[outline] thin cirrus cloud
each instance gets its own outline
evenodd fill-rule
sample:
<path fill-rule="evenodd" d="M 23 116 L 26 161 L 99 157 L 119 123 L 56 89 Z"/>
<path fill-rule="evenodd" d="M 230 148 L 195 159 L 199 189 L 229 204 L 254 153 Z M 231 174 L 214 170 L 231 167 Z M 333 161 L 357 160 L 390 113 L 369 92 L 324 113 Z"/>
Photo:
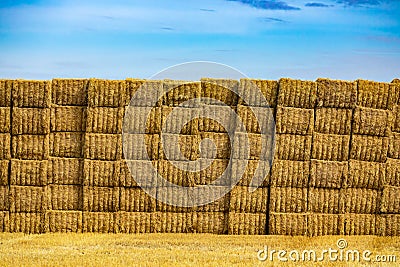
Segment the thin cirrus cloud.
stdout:
<path fill-rule="evenodd" d="M 305 6 L 308 7 L 333 7 L 333 5 L 323 4 L 325 3 L 310 2 L 312 3 L 306 3 Z"/>
<path fill-rule="evenodd" d="M 348 6 L 357 6 L 372 5 L 372 6 L 381 4 L 384 1 L 378 0 L 337 0 L 338 3 L 347 5 Z"/>
<path fill-rule="evenodd" d="M 285 2 L 281 1 L 269 0 L 271 1 L 265 0 L 228 0 L 226 1 L 239 2 L 243 4 L 249 5 L 258 9 L 273 10 L 300 10 L 300 8 L 298 7 L 292 6 Z"/>

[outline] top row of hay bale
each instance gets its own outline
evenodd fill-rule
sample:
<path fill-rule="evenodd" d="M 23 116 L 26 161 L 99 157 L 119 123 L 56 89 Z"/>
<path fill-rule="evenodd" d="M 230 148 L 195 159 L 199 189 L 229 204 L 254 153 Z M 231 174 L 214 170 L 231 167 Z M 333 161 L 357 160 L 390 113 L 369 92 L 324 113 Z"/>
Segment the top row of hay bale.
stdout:
<path fill-rule="evenodd" d="M 325 79 L 318 79 L 314 82 L 295 80 L 284 78 L 277 81 L 250 79 L 241 79 L 240 83 L 234 80 L 212 79 L 203 79 L 199 82 L 190 82 L 166 80 L 162 81 L 149 81 L 138 79 L 114 80 L 86 79 L 54 79 L 50 81 L 0 80 L 0 106 L 6 107 L 11 106 L 11 98 L 15 107 L 33 107 L 40 108 L 47 107 L 51 104 L 65 106 L 120 107 L 128 105 L 132 97 L 142 85 L 144 90 L 142 95 L 136 95 L 139 106 L 155 106 L 151 101 L 154 96 L 161 97 L 164 92 L 172 87 L 174 89 L 164 96 L 156 105 L 165 105 L 176 106 L 190 98 L 205 97 L 215 99 L 204 104 L 220 104 L 218 100 L 230 106 L 241 105 L 276 107 L 278 105 L 288 107 L 307 108 L 311 109 L 317 107 L 352 108 L 356 106 L 378 109 L 391 109 L 399 100 L 399 91 L 394 83 L 388 83 L 360 80 L 351 82 Z M 259 92 L 265 97 L 264 102 L 261 98 Z"/>

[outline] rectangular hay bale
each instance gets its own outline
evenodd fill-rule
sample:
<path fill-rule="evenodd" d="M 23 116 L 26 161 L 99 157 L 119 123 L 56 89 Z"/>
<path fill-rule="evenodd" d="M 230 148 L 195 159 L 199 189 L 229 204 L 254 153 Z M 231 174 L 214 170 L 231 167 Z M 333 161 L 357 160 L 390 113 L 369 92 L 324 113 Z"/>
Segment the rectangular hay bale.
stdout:
<path fill-rule="evenodd" d="M 168 106 L 174 107 L 181 106 L 192 107 L 199 104 L 199 100 L 194 100 L 200 98 L 201 94 L 201 83 L 199 82 L 188 81 L 172 80 L 163 80 L 163 91 L 164 93 L 162 101 L 163 105 Z M 185 102 L 191 100 L 191 102 Z"/>
<path fill-rule="evenodd" d="M 238 93 L 239 82 L 235 80 L 218 79 L 210 78 L 201 78 L 201 97 L 204 98 L 201 103 L 213 105 L 223 105 L 223 103 L 228 106 L 233 106 L 237 105 L 238 101 L 238 97 L 237 93 Z"/>
<path fill-rule="evenodd" d="M 240 212 L 249 213 L 267 213 L 268 192 L 269 188 L 253 188 L 237 186 L 232 189 L 230 193 L 230 207 L 229 212 L 235 212 L 242 213 Z M 255 190 L 256 191 L 249 192 L 249 190 Z"/>
<path fill-rule="evenodd" d="M 340 212 L 343 213 L 371 214 L 378 214 L 380 210 L 381 200 L 381 190 L 370 189 L 358 188 L 347 188 L 341 190 L 340 207 Z"/>
<path fill-rule="evenodd" d="M 66 158 L 61 158 L 51 157 L 48 162 L 48 183 L 51 184 L 77 185 L 82 185 L 83 179 L 82 173 L 84 173 L 84 159 Z"/>
<path fill-rule="evenodd" d="M 157 174 L 163 178 L 162 183 L 156 186 L 168 186 L 168 182 L 175 185 L 184 186 L 195 186 L 195 181 L 200 174 L 199 172 L 194 172 L 190 171 L 190 167 L 191 161 L 179 161 L 159 160 L 157 166 Z"/>
<path fill-rule="evenodd" d="M 195 217 L 194 213 L 190 212 L 186 213 L 162 212 L 151 213 L 151 223 L 155 233 L 193 233 L 194 229 L 193 225 L 194 223 Z"/>
<path fill-rule="evenodd" d="M 278 106 L 276 114 L 276 133 L 281 134 L 289 134 L 310 135 L 314 130 L 314 109 L 304 109 L 300 108 L 286 107 Z"/>
<path fill-rule="evenodd" d="M 9 190 L 8 186 L 0 186 L 0 211 L 8 211 L 9 209 Z"/>
<path fill-rule="evenodd" d="M 157 186 L 157 179 L 156 181 L 158 166 L 158 161 L 151 161 L 151 162 L 144 160 L 121 160 L 120 163 L 120 169 L 119 182 L 120 186 L 127 187 L 138 187 L 139 185 L 138 183 L 139 181 L 141 186 L 149 187 L 153 187 Z"/>
<path fill-rule="evenodd" d="M 51 115 L 50 128 L 52 132 L 82 132 L 86 131 L 86 107 L 72 106 L 65 106 L 61 107 L 51 107 Z"/>
<path fill-rule="evenodd" d="M 55 133 L 50 133 L 50 156 L 56 157 L 77 158 L 81 158 L 83 155 L 83 150 L 84 144 L 85 134 L 80 132 L 59 132 Z"/>
<path fill-rule="evenodd" d="M 198 175 L 194 175 L 194 181 L 195 185 L 207 185 L 212 183 L 215 185 L 224 186 L 228 186 L 231 184 L 230 169 L 229 160 L 225 159 L 216 159 L 214 160 L 209 160 L 212 161 L 209 165 L 207 161 L 200 161 L 201 170 Z M 218 183 L 217 181 L 218 178 Z"/>
<path fill-rule="evenodd" d="M 106 187 L 84 186 L 83 189 L 83 211 L 96 212 L 113 212 L 118 211 L 119 207 L 120 196 L 120 192 L 119 188 Z"/>
<path fill-rule="evenodd" d="M 126 109 L 123 120 L 123 133 L 140 134 L 157 134 L 161 133 L 162 120 L 162 116 L 165 116 L 164 111 L 168 111 L 160 107 L 145 107 L 127 106 Z M 176 127 L 173 123 L 170 127 Z"/>
<path fill-rule="evenodd" d="M 311 170 L 310 177 L 309 186 L 313 187 L 322 188 L 341 188 L 343 183 L 347 179 L 348 173 L 348 162 L 327 161 L 315 160 L 311 160 Z"/>
<path fill-rule="evenodd" d="M 347 161 L 349 155 L 350 135 L 340 135 L 328 134 L 314 133 L 313 138 L 312 158 L 314 159 L 332 161 Z"/>
<path fill-rule="evenodd" d="M 338 189 L 313 188 L 309 188 L 308 203 L 308 211 L 311 212 L 318 213 L 337 214 L 340 212 L 339 208 L 340 208 L 339 204 L 340 200 L 340 190 Z"/>
<path fill-rule="evenodd" d="M 156 106 L 158 107 L 162 105 L 162 99 L 161 99 L 163 92 L 163 81 L 155 80 L 130 79 L 126 79 L 126 94 L 124 98 L 124 105 L 134 106 L 139 107 L 152 107 Z"/>
<path fill-rule="evenodd" d="M 160 136 L 156 134 L 124 134 L 123 137 L 124 158 L 127 160 L 156 160 L 162 157 L 162 151 L 159 151 L 160 141 Z M 167 134 L 163 137 L 166 138 L 166 144 L 170 145 L 171 144 L 177 144 L 169 141 Z M 169 148 L 172 150 L 175 148 Z"/>
<path fill-rule="evenodd" d="M 50 131 L 50 108 L 20 108 L 14 107 L 12 111 L 12 135 L 25 134 L 48 134 Z"/>
<path fill-rule="evenodd" d="M 66 106 L 87 106 L 87 92 L 89 81 L 88 79 L 52 79 L 52 103 L 57 105 Z"/>
<path fill-rule="evenodd" d="M 7 107 L 0 107 L 0 133 L 10 133 L 11 127 L 11 108 Z"/>
<path fill-rule="evenodd" d="M 160 159 L 166 159 L 174 161 L 179 161 L 194 160 L 199 157 L 199 150 L 200 136 L 196 135 L 187 135 L 167 134 L 163 134 L 160 139 L 159 146 L 159 155 Z M 227 148 L 223 147 L 226 141 L 225 136 L 221 135 L 218 136 L 216 135 L 207 134 L 207 137 L 212 138 L 218 142 L 217 146 L 222 148 L 222 152 L 219 154 L 225 156 L 226 149 Z M 206 154 L 210 151 L 205 151 Z"/>
<path fill-rule="evenodd" d="M 100 160 L 118 160 L 122 158 L 122 136 L 115 134 L 93 134 L 87 133 L 85 136 L 84 157 L 87 159 Z"/>
<path fill-rule="evenodd" d="M 386 174 L 386 164 L 384 163 L 367 162 L 365 161 L 349 160 L 349 173 L 348 177 L 345 181 L 344 187 L 361 188 L 378 189 L 382 189 L 384 184 Z"/>
<path fill-rule="evenodd" d="M 306 161 L 311 159 L 312 136 L 306 136 L 286 134 L 279 134 L 275 136 L 276 140 L 275 151 L 275 158 L 283 160 L 302 161 Z"/>
<path fill-rule="evenodd" d="M 83 227 L 83 215 L 82 211 L 46 211 L 44 220 L 45 230 L 44 232 L 51 233 L 82 233 Z"/>
<path fill-rule="evenodd" d="M 316 102 L 317 84 L 315 82 L 311 81 L 292 80 L 292 79 L 283 78 L 279 80 L 279 84 L 278 105 L 288 107 L 292 107 L 314 109 Z"/>
<path fill-rule="evenodd" d="M 358 90 L 357 105 L 364 107 L 378 109 L 392 109 L 392 108 L 396 101 L 395 96 L 395 85 L 390 83 L 377 82 L 373 81 L 362 80 L 358 80 Z"/>
<path fill-rule="evenodd" d="M 86 132 L 91 133 L 116 134 L 121 134 L 123 125 L 124 113 L 125 112 L 124 108 L 96 107 L 89 107 L 87 110 Z"/>
<path fill-rule="evenodd" d="M 307 187 L 310 174 L 310 161 L 301 161 L 281 160 L 275 159 L 273 162 L 271 180 L 271 185 L 275 187 Z"/>
<path fill-rule="evenodd" d="M 125 81 L 121 80 L 110 80 L 90 79 L 88 86 L 88 107 L 120 107 L 124 106 L 124 102 L 126 90 L 126 86 Z"/>
<path fill-rule="evenodd" d="M 193 227 L 195 233 L 199 233 L 220 234 L 226 234 L 228 231 L 228 214 L 223 212 L 197 212 L 193 215 L 195 215 L 194 220 L 192 227 Z"/>
<path fill-rule="evenodd" d="M 387 160 L 386 167 L 385 185 L 394 186 L 400 187 L 400 160 L 388 158 Z"/>
<path fill-rule="evenodd" d="M 274 140 L 274 136 L 270 135 L 266 135 L 253 133 L 236 133 L 233 139 L 233 149 L 231 158 L 235 159 L 248 160 L 266 160 L 271 161 L 273 157 L 272 153 L 273 151 Z M 248 144 L 248 147 L 245 145 Z"/>
<path fill-rule="evenodd" d="M 215 152 L 215 158 L 220 159 L 229 159 L 231 155 L 231 141 L 228 134 L 226 133 L 219 133 L 201 132 L 200 136 L 202 140 L 207 138 L 212 140 L 212 143 L 208 142 L 202 144 L 205 144 L 205 146 L 201 147 L 202 157 L 212 159 Z M 216 150 L 216 152 L 213 148 L 215 144 Z"/>
<path fill-rule="evenodd" d="M 357 107 L 354 112 L 353 119 L 352 132 L 355 134 L 371 135 L 378 136 L 387 136 L 391 133 L 392 117 L 392 112 L 387 110 L 374 109 L 370 108 Z"/>
<path fill-rule="evenodd" d="M 385 137 L 370 136 L 358 135 L 352 135 L 350 158 L 351 159 L 366 161 L 381 162 L 385 162 L 387 158 L 388 151 L 389 145 L 389 138 Z"/>
<path fill-rule="evenodd" d="M 344 231 L 344 235 L 373 235 L 377 234 L 377 229 L 378 231 L 379 224 L 377 220 L 378 215 L 372 214 L 353 214 L 349 213 L 344 215 L 343 218 Z"/>
<path fill-rule="evenodd" d="M 175 134 L 182 134 L 184 135 L 197 134 L 199 130 L 199 117 L 201 112 L 199 108 L 172 107 L 162 106 L 161 111 L 161 119 L 158 131 L 159 132 Z M 155 124 L 150 127 L 156 128 L 158 124 Z"/>
<path fill-rule="evenodd" d="M 83 233 L 115 233 L 116 228 L 115 221 L 115 213 L 113 212 L 83 212 Z"/>
<path fill-rule="evenodd" d="M 49 135 L 20 135 L 12 137 L 12 157 L 17 159 L 36 160 L 43 160 L 48 159 L 49 155 Z"/>
<path fill-rule="evenodd" d="M 156 206 L 156 212 L 171 212 L 186 213 L 195 211 L 194 198 L 195 196 L 189 191 L 184 191 L 178 187 L 157 187 L 156 190 L 157 197 Z M 170 202 L 172 204 L 166 204 Z"/>
<path fill-rule="evenodd" d="M 315 125 L 314 130 L 317 132 L 326 134 L 351 135 L 351 126 L 353 113 L 352 109 L 323 108 L 317 108 L 315 111 Z"/>
<path fill-rule="evenodd" d="M 108 187 L 119 186 L 119 182 L 120 168 L 121 165 L 119 161 L 112 161 L 90 160 L 84 160 L 83 185 L 90 186 L 99 186 Z"/>
<path fill-rule="evenodd" d="M 51 81 L 40 81 L 20 80 L 16 80 L 13 82 L 12 101 L 14 107 L 21 107 L 42 108 L 46 108 L 50 107 L 51 99 Z"/>
<path fill-rule="evenodd" d="M 381 213 L 389 213 L 400 214 L 400 187 L 385 186 L 383 190 L 382 200 L 380 210 Z"/>
<path fill-rule="evenodd" d="M 54 210 L 82 210 L 82 206 L 83 196 L 82 186 L 72 185 L 49 185 L 47 189 L 47 196 L 49 205 L 49 209 Z"/>
<path fill-rule="evenodd" d="M 11 162 L 10 185 L 29 186 L 42 186 L 47 185 L 47 169 L 48 165 L 47 161 L 31 160 L 16 160 L 12 159 Z"/>
<path fill-rule="evenodd" d="M 8 133 L 0 133 L 0 160 L 7 160 L 11 159 L 11 151 L 10 147 L 11 141 L 11 135 Z"/>
<path fill-rule="evenodd" d="M 9 232 L 10 230 L 10 213 L 7 211 L 0 211 L 0 232 Z"/>
<path fill-rule="evenodd" d="M 269 233 L 267 234 L 274 235 L 278 235 L 299 236 L 306 236 L 308 233 L 307 223 L 308 215 L 307 213 L 282 213 L 270 212 L 269 229 Z"/>
<path fill-rule="evenodd" d="M 381 214 L 383 215 L 379 215 L 379 224 L 380 234 L 383 236 L 392 236 L 396 237 L 400 236 L 400 214 Z"/>
<path fill-rule="evenodd" d="M 231 194 L 232 192 L 230 187 L 226 186 L 219 186 L 211 185 L 207 187 L 196 187 L 197 190 L 193 190 L 193 201 L 196 201 L 196 203 L 202 203 L 195 207 L 196 212 L 228 212 L 230 208 Z M 259 208 L 260 205 L 254 208 Z M 262 200 L 259 201 L 262 202 Z"/>
<path fill-rule="evenodd" d="M 340 235 L 343 231 L 343 226 L 341 223 L 340 215 L 336 214 L 327 214 L 313 213 L 309 213 L 307 219 L 307 231 L 309 237 L 317 236 L 336 235 Z"/>
<path fill-rule="evenodd" d="M 21 212 L 15 213 L 11 212 L 9 216 L 10 227 L 9 228 L 11 233 L 16 233 L 35 234 L 39 234 L 44 232 L 44 213 L 19 213 Z"/>
<path fill-rule="evenodd" d="M 120 188 L 120 211 L 133 212 L 156 212 L 156 199 L 151 196 L 143 189 L 139 187 L 133 188 Z M 154 192 L 153 194 L 155 197 L 155 188 L 146 188 L 146 190 L 150 190 Z"/>
<path fill-rule="evenodd" d="M 277 81 L 270 80 L 250 79 L 244 78 L 240 79 L 239 92 L 240 99 L 239 100 L 239 104 L 243 105 L 265 107 L 276 107 L 278 92 L 278 87 L 279 85 Z"/>
<path fill-rule="evenodd" d="M 241 186 L 255 186 L 254 182 L 261 187 L 266 187 L 270 185 L 272 180 L 271 175 L 271 166 L 270 161 L 262 160 L 245 160 L 233 159 L 231 166 L 231 185 L 239 179 L 236 185 Z M 217 171 L 212 171 L 213 175 L 217 174 Z M 229 175 L 229 171 L 228 169 L 227 175 Z M 228 164 L 229 162 L 225 163 Z"/>
<path fill-rule="evenodd" d="M 10 186 L 10 212 L 44 212 L 47 208 L 46 191 L 44 187 L 30 186 Z"/>
<path fill-rule="evenodd" d="M 11 105 L 11 98 L 13 83 L 15 81 L 11 80 L 0 79 L 0 107 L 10 107 Z"/>
<path fill-rule="evenodd" d="M 153 233 L 154 231 L 152 225 L 151 218 L 152 213 L 146 212 L 116 212 L 114 218 L 115 216 L 115 227 L 116 233 L 136 234 L 139 233 Z"/>
<path fill-rule="evenodd" d="M 236 132 L 252 133 L 267 134 L 272 134 L 275 130 L 274 108 L 262 107 L 252 107 L 248 106 L 238 105 L 237 110 L 237 115 L 239 120 L 235 122 L 235 117 L 228 118 L 230 122 L 231 120 L 231 124 L 236 124 Z M 242 126 L 241 121 L 243 124 L 244 128 L 240 126 Z"/>
<path fill-rule="evenodd" d="M 266 214 L 260 213 L 254 213 L 256 214 L 249 213 L 245 213 L 229 212 L 228 231 L 228 235 L 266 235 L 266 226 L 267 222 L 266 218 Z"/>
<path fill-rule="evenodd" d="M 400 133 L 393 133 L 390 135 L 389 144 L 388 157 L 396 159 L 400 159 Z"/>
<path fill-rule="evenodd" d="M 307 211 L 308 197 L 308 188 L 301 188 L 279 187 L 270 187 L 270 205 L 269 210 L 272 212 L 295 213 L 301 213 Z"/>
<path fill-rule="evenodd" d="M 316 80 L 317 84 L 317 106 L 322 107 L 348 108 L 354 108 L 356 104 L 357 98 L 357 83 L 348 81 L 334 80 L 320 78 Z"/>
<path fill-rule="evenodd" d="M 8 160 L 0 160 L 0 185 L 8 185 L 9 183 L 8 179 L 9 175 L 9 165 L 10 161 Z"/>

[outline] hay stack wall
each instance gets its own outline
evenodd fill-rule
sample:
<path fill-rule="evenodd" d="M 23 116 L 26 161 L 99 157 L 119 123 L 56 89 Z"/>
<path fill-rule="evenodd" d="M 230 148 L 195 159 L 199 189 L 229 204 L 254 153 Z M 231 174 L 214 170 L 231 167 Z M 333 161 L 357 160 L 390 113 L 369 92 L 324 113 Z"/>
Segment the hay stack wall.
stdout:
<path fill-rule="evenodd" d="M 147 81 L 146 86 L 151 87 L 162 99 L 152 108 L 149 95 L 141 95 L 135 106 L 130 106 L 134 115 L 149 111 L 151 115 L 145 129 L 141 129 L 138 119 L 132 118 L 126 130 L 132 138 L 145 138 L 147 147 L 136 147 L 126 160 L 122 150 L 123 117 L 131 98 L 145 81 L 136 79 L 114 81 L 94 79 L 55 79 L 48 81 L 0 80 L 0 232 L 43 233 L 47 232 L 162 233 L 267 234 L 290 235 L 359 235 L 364 234 L 394 236 L 400 236 L 400 83 L 395 79 L 391 84 L 360 80 L 352 82 L 320 79 L 314 82 L 285 79 L 274 81 L 247 79 L 240 80 L 204 79 L 199 82 L 171 81 Z M 231 192 L 212 203 L 199 207 L 183 208 L 167 205 L 149 196 L 134 180 L 146 174 L 140 168 L 147 152 L 159 174 L 173 184 L 192 186 L 209 184 L 225 173 L 227 178 L 212 186 L 219 192 L 233 186 Z M 171 163 L 181 163 L 189 160 L 214 159 L 212 164 L 198 172 L 181 171 Z M 167 194 L 175 197 L 178 202 L 185 200 L 167 184 L 158 184 L 153 176 L 146 188 L 156 195 Z M 261 144 L 272 145 L 272 138 L 263 127 L 268 127 L 271 119 L 267 114 L 272 114 L 276 123 L 275 154 L 271 156 L 260 150 Z M 216 152 L 200 148 L 201 141 L 208 138 L 215 142 Z M 175 146 L 162 146 L 161 135 L 167 142 L 177 137 L 181 151 Z M 223 125 L 207 117 L 211 114 L 222 114 L 227 123 Z M 247 156 L 240 143 L 249 136 L 250 152 Z M 255 173 L 261 185 L 257 190 L 251 182 Z M 180 129 L 175 126 L 190 117 L 196 117 Z M 211 99 L 189 103 L 184 101 L 204 96 Z M 230 117 L 233 110 L 246 128 L 239 127 L 239 121 Z M 254 90 L 260 90 L 268 104 L 262 101 Z M 193 197 L 202 198 L 210 196 L 211 192 Z M 247 158 L 249 164 L 239 168 Z M 174 110 L 178 116 L 168 116 Z M 231 93 L 225 87 L 239 93 Z"/>

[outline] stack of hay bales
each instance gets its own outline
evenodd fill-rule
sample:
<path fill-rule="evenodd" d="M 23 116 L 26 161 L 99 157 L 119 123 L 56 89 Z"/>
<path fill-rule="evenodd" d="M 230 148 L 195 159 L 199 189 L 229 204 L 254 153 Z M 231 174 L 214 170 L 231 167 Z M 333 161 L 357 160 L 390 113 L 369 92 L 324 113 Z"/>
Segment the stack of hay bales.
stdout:
<path fill-rule="evenodd" d="M 9 201 L 8 197 L 9 193 L 9 169 L 11 156 L 10 147 L 11 137 L 10 133 L 11 127 L 11 103 L 12 81 L 6 80 L 0 80 L 0 232 L 4 232 L 9 231 Z"/>
<path fill-rule="evenodd" d="M 392 109 L 393 105 L 394 89 L 391 84 L 374 82 L 359 80 L 357 82 L 358 86 L 357 101 L 353 116 L 351 145 L 349 168 L 349 173 L 342 191 L 341 204 L 344 214 L 344 234 L 349 235 L 373 235 L 378 234 L 379 226 L 378 222 L 381 202 L 382 192 L 385 177 L 387 156 L 389 145 L 389 136 L 391 133 Z"/>
<path fill-rule="evenodd" d="M 47 196 L 46 192 L 47 176 L 47 168 L 49 157 L 50 110 L 51 88 L 51 81 L 32 81 L 18 80 L 13 82 L 12 99 L 11 145 L 12 151 L 10 182 L 10 232 L 40 233 L 44 231 L 43 226 L 44 217 L 47 207 Z"/>
<path fill-rule="evenodd" d="M 86 127 L 86 118 L 87 96 L 88 80 L 70 79 L 53 79 L 52 84 L 52 96 L 50 130 L 50 157 L 47 172 L 48 170 L 47 192 L 49 205 L 45 218 L 45 230 L 49 232 L 82 232 L 83 226 L 83 187 L 82 189 L 84 164 L 83 151 Z"/>
<path fill-rule="evenodd" d="M 265 234 L 268 209 L 268 203 L 270 180 L 270 168 L 272 156 L 273 132 L 275 130 L 274 119 L 278 90 L 278 82 L 266 80 L 245 79 L 241 79 L 239 89 L 240 98 L 237 108 L 238 119 L 242 122 L 245 128 L 240 127 L 240 122 L 237 122 L 233 151 L 231 181 L 238 181 L 230 193 L 229 226 L 229 234 Z M 244 152 L 245 137 L 248 139 L 250 152 L 247 158 Z M 261 151 L 262 144 L 266 150 Z M 256 188 L 254 182 L 258 183 Z"/>
<path fill-rule="evenodd" d="M 400 236 L 400 152 L 399 154 L 400 148 L 400 80 L 396 79 L 392 83 L 391 87 L 394 91 L 393 98 L 393 112 L 390 137 L 389 144 L 388 156 L 386 164 L 386 175 L 384 181 L 383 192 L 380 210 L 381 213 L 379 222 L 380 224 L 380 234 L 386 236 Z"/>
<path fill-rule="evenodd" d="M 272 171 L 270 200 L 269 231 L 270 234 L 284 235 L 307 235 L 308 190 L 308 185 L 310 170 L 310 163 L 314 125 L 314 111 L 317 87 L 315 82 L 285 79 L 281 79 L 279 83 L 279 90 L 276 117 L 276 143 L 275 154 Z"/>
<path fill-rule="evenodd" d="M 118 181 L 118 186 L 120 195 L 118 212 L 115 213 L 115 231 L 123 233 L 148 233 L 155 232 L 154 224 L 158 222 L 156 210 L 156 202 L 154 198 L 146 193 L 137 183 L 138 180 L 146 180 L 146 184 L 140 184 L 148 190 L 156 194 L 156 178 L 153 173 L 146 171 L 143 167 L 147 160 L 151 160 L 153 168 L 157 169 L 159 157 L 159 144 L 161 128 L 161 103 L 159 100 L 154 107 L 151 101 L 152 97 L 160 97 L 163 89 L 161 81 L 147 81 L 135 79 L 127 79 L 125 92 L 123 106 L 129 106 L 129 115 L 133 117 L 126 117 L 124 123 L 124 145 L 125 153 L 123 159 L 119 161 L 120 175 Z M 141 127 L 141 118 L 146 112 L 150 112 L 150 116 L 144 123 L 145 127 Z M 134 147 L 132 142 L 143 140 L 146 146 Z M 141 95 L 135 95 L 138 100 L 135 105 L 130 104 L 131 98 L 137 93 Z"/>
<path fill-rule="evenodd" d="M 349 148 L 351 136 L 351 125 L 357 94 L 357 84 L 354 82 L 349 82 L 325 79 L 317 79 L 317 106 L 315 110 L 315 123 L 313 139 L 313 145 L 309 186 L 308 209 L 309 213 L 308 224 L 309 235 L 313 236 L 318 235 L 332 235 L 343 234 L 342 224 L 343 212 L 340 208 L 340 199 L 341 189 L 348 176 L 348 170 Z"/>

